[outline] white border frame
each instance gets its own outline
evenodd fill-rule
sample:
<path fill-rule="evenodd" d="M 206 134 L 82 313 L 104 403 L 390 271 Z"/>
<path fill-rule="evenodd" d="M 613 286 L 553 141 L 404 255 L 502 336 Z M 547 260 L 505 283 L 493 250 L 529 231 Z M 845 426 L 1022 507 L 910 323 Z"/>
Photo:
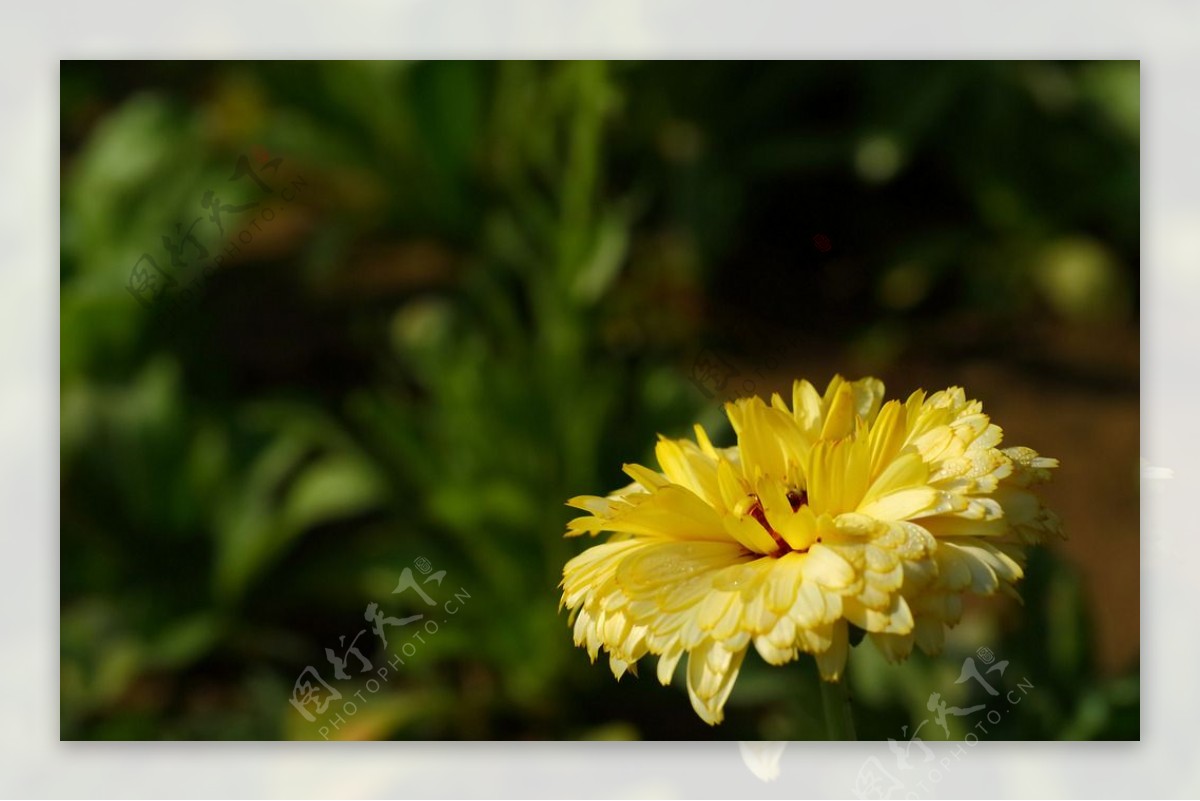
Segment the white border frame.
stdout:
<path fill-rule="evenodd" d="M 793 743 L 782 753 L 780 777 L 768 785 L 749 773 L 734 743 L 462 743 L 63 744 L 58 742 L 58 58 L 379 57 L 842 58 L 1137 58 L 1143 63 L 1143 452 L 1148 464 L 1174 471 L 1170 480 L 1147 480 L 1143 486 L 1142 611 L 1142 743 L 982 743 L 947 768 L 934 796 L 1166 797 L 1200 795 L 1200 770 L 1191 729 L 1200 712 L 1193 570 L 1200 548 L 1189 504 L 1200 492 L 1190 450 L 1200 437 L 1200 365 L 1193 343 L 1200 341 L 1200 156 L 1200 6 L 1182 0 L 1038 2 L 737 2 L 541 0 L 446 2 L 245 3 L 218 0 L 171 7 L 118 0 L 109 3 L 49 2 L 1 11 L 0 130 L 0 235 L 4 264 L 0 271 L 0 411 L 5 549 L 0 557 L 0 688 L 0 793 L 31 797 L 383 797 L 780 797 L 848 795 L 864 758 L 880 754 L 880 744 Z M 952 756 L 950 744 L 934 744 L 940 758 Z"/>

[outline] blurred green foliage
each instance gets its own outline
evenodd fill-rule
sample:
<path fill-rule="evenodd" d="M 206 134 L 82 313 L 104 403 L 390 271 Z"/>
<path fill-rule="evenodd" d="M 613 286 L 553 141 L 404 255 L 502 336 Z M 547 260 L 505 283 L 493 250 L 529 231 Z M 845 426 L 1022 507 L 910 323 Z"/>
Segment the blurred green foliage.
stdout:
<path fill-rule="evenodd" d="M 334 736 L 382 738 L 821 738 L 816 680 L 807 661 L 771 670 L 749 657 L 723 725 L 714 732 L 697 721 L 681 689 L 630 677 L 618 684 L 573 645 L 556 589 L 563 563 L 585 544 L 562 539 L 568 496 L 616 488 L 621 462 L 650 458 L 655 433 L 680 434 L 697 418 L 720 429 L 718 408 L 688 378 L 698 343 L 788 357 L 728 333 L 728 319 L 740 315 L 890 365 L 946 326 L 981 325 L 995 341 L 1035 320 L 1137 326 L 1138 74 L 1137 63 L 64 63 L 62 71 L 61 458 L 63 738 L 319 738 L 287 700 L 307 664 L 333 679 L 323 651 L 361 630 L 368 601 L 395 615 L 422 611 L 392 591 L 402 570 L 422 556 L 447 575 L 437 593 L 466 589 L 471 597 Z M 868 646 L 855 649 L 851 670 L 861 737 L 902 738 L 901 727 L 923 719 L 931 687 L 964 707 L 982 691 L 955 681 L 963 659 L 986 644 L 1036 691 L 986 739 L 1137 737 L 1137 671 L 1107 679 L 1096 669 L 1077 577 L 1054 556 L 1041 553 L 1029 570 L 1023 612 L 969 616 L 944 657 L 885 667 Z M 129 292 L 130 273 L 144 252 L 178 282 L 147 310 Z M 162 239 L 194 220 L 208 259 L 173 268 Z M 259 203 L 216 232 L 200 199 L 210 189 L 232 204 Z M 273 191 L 229 179 L 239 156 L 247 156 Z M 378 666 L 388 659 L 370 636 L 364 654 Z M 367 674 L 335 684 L 350 698 Z"/>

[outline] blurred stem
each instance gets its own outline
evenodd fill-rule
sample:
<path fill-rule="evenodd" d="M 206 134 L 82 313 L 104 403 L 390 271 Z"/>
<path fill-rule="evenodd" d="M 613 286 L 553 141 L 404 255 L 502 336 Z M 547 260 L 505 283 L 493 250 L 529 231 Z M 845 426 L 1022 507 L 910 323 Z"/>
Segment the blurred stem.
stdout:
<path fill-rule="evenodd" d="M 855 741 L 856 737 L 846 678 L 844 674 L 839 681 L 832 682 L 819 678 L 828 740 Z"/>
<path fill-rule="evenodd" d="M 605 66 L 603 62 L 581 62 L 571 65 L 578 100 L 569 124 L 567 154 L 562 190 L 562 218 L 559 248 L 560 268 L 568 279 L 574 278 L 584 257 L 591 225 L 600 155 L 605 98 Z"/>
<path fill-rule="evenodd" d="M 562 118 L 563 153 L 557 190 L 558 214 L 551 244 L 555 254 L 555 269 L 547 276 L 535 270 L 535 282 L 531 289 L 535 297 L 535 312 L 539 318 L 542 338 L 553 373 L 559 376 L 564 367 L 578 363 L 586 344 L 586 330 L 576 301 L 574 288 L 581 271 L 585 268 L 589 249 L 596 236 L 594 228 L 607 88 L 605 63 L 584 61 L 562 65 L 561 81 L 571 90 Z"/>

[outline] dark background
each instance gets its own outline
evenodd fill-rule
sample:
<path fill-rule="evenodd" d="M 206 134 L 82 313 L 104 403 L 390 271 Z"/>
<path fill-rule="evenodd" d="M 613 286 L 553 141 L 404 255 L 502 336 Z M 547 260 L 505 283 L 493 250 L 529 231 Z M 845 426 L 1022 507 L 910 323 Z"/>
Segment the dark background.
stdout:
<path fill-rule="evenodd" d="M 772 669 L 750 654 L 719 728 L 698 721 L 680 684 L 662 688 L 649 661 L 620 683 L 573 644 L 556 588 L 564 562 L 588 543 L 563 540 L 567 497 L 620 487 L 622 461 L 651 461 L 655 433 L 681 437 L 697 419 L 730 445 L 720 401 L 789 387 L 793 377 L 880 375 L 894 396 L 961 383 L 1005 429 L 1007 444 L 1026 444 L 1063 462 L 1046 494 L 1070 536 L 1037 552 L 1021 587 L 1025 605 L 997 598 L 971 604 L 942 657 L 886 667 L 868 645 L 855 649 L 850 668 L 860 737 L 908 739 L 932 691 L 961 706 L 993 702 L 972 684 L 955 684 L 962 661 L 984 646 L 1009 663 L 1004 688 L 1026 677 L 1035 688 L 985 739 L 1130 739 L 1138 737 L 1138 436 L 1139 70 L 1136 62 L 215 63 L 62 63 L 61 470 L 61 731 L 64 739 L 320 738 L 288 701 L 296 678 L 310 664 L 359 708 L 333 736 L 356 738 L 821 738 L 824 732 L 811 659 Z M 398 617 L 423 611 L 416 595 L 390 594 L 403 570 L 422 556 L 446 577 L 426 587 L 440 604 L 462 589 L 471 597 L 373 694 L 351 658 L 349 681 L 336 681 L 323 652 L 362 630 L 369 601 Z M 139 283 L 146 253 L 161 271 L 158 297 Z M 369 629 L 358 644 L 376 668 L 389 660 Z M 219 231 L 201 200 L 210 189 L 228 206 Z M 976 721 L 953 717 L 950 734 L 959 739 Z M 192 236 L 173 265 L 169 250 L 191 226 Z"/>

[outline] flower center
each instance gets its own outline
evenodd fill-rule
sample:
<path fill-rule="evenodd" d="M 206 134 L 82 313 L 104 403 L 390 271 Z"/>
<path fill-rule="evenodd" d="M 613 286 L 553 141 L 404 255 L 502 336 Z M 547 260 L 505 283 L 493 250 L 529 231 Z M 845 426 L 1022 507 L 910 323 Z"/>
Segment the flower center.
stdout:
<path fill-rule="evenodd" d="M 793 512 L 798 511 L 799 507 L 807 504 L 807 494 L 805 490 L 801 490 L 798 492 L 795 490 L 790 490 L 786 496 L 791 506 Z"/>
<path fill-rule="evenodd" d="M 769 523 L 761 503 L 756 496 L 754 504 L 748 512 L 770 535 L 777 545 L 777 550 L 768 555 L 778 558 L 787 553 L 795 551 Z M 786 496 L 793 512 L 797 511 L 800 507 L 807 504 L 807 494 L 805 490 L 790 490 Z M 797 551 L 801 553 L 807 552 L 807 548 Z"/>

